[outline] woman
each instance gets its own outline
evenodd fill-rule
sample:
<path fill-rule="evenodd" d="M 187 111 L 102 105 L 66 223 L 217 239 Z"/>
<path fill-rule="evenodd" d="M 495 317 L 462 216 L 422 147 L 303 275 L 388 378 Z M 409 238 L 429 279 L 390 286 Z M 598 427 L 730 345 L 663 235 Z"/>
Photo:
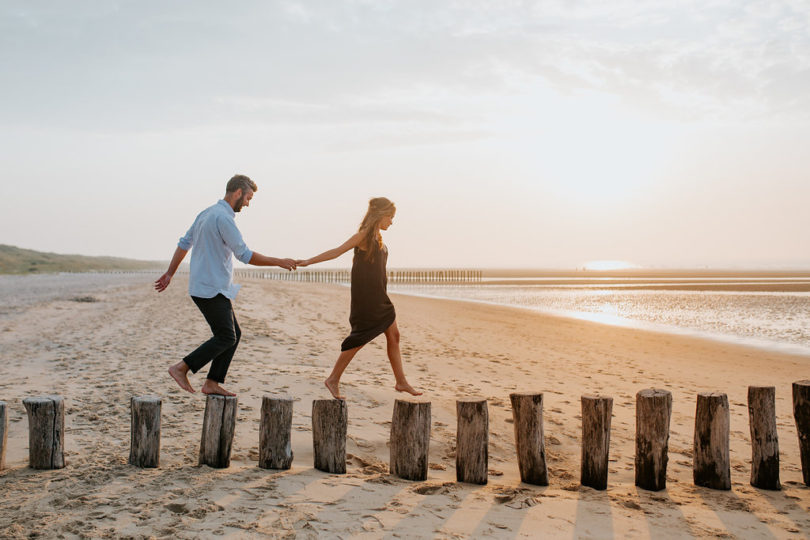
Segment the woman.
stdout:
<path fill-rule="evenodd" d="M 296 261 L 299 268 L 334 259 L 353 248 L 354 254 L 351 277 L 351 310 L 350 314 L 351 332 L 341 345 L 341 352 L 331 373 L 324 383 L 335 399 L 344 399 L 339 390 L 340 377 L 352 359 L 363 346 L 383 332 L 386 336 L 388 357 L 396 379 L 395 390 L 416 395 L 422 395 L 408 383 L 403 370 L 399 344 L 400 336 L 397 326 L 395 310 L 387 294 L 386 264 L 388 254 L 379 230 L 387 230 L 392 223 L 396 209 L 393 203 L 385 197 L 370 199 L 368 210 L 357 232 L 340 246 L 304 261 Z"/>

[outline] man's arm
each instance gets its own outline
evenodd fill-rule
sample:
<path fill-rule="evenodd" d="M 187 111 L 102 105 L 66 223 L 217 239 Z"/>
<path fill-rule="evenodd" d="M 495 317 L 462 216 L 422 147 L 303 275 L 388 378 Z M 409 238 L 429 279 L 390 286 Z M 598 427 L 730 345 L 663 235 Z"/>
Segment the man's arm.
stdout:
<path fill-rule="evenodd" d="M 182 261 L 188 252 L 188 250 L 178 247 L 177 247 L 171 261 L 168 269 L 159 279 L 155 281 L 155 289 L 159 292 L 164 291 L 169 285 L 174 274 Z"/>
<path fill-rule="evenodd" d="M 248 263 L 249 264 L 257 266 L 278 266 L 288 270 L 292 270 L 296 269 L 296 261 L 292 259 L 282 259 L 266 256 L 254 251 Z"/>
<path fill-rule="evenodd" d="M 282 259 L 266 256 L 254 251 L 250 250 L 245 243 L 233 219 L 228 219 L 222 218 L 217 221 L 217 225 L 221 236 L 226 245 L 230 248 L 237 260 L 247 264 L 258 266 L 277 266 L 289 270 L 294 270 L 296 267 L 296 261 L 292 259 Z"/>

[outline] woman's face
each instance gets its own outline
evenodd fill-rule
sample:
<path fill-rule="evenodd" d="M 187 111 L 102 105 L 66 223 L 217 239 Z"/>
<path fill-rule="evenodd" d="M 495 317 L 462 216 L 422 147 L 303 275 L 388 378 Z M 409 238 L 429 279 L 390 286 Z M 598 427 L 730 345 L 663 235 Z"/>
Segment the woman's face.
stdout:
<path fill-rule="evenodd" d="M 381 230 L 387 230 L 391 225 L 392 224 L 395 213 L 386 216 L 382 218 L 379 225 Z"/>

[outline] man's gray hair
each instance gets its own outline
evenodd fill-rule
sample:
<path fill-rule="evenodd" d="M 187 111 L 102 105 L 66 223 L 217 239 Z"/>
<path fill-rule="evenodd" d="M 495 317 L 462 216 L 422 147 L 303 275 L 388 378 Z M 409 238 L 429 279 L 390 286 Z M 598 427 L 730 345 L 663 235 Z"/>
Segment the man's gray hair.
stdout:
<path fill-rule="evenodd" d="M 243 193 L 249 189 L 255 192 L 258 190 L 257 185 L 248 176 L 237 174 L 232 177 L 228 182 L 226 188 L 226 193 L 231 193 L 237 191 L 238 189 L 242 189 Z"/>

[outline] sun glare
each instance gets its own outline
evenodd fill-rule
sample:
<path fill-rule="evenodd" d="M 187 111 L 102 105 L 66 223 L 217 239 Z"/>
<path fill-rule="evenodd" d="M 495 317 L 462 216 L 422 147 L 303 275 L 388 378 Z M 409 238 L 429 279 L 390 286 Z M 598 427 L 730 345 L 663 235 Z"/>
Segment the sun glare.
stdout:
<path fill-rule="evenodd" d="M 602 271 L 619 270 L 637 268 L 638 266 L 627 261 L 613 260 L 599 260 L 595 261 L 590 261 L 584 265 L 584 270 Z"/>

